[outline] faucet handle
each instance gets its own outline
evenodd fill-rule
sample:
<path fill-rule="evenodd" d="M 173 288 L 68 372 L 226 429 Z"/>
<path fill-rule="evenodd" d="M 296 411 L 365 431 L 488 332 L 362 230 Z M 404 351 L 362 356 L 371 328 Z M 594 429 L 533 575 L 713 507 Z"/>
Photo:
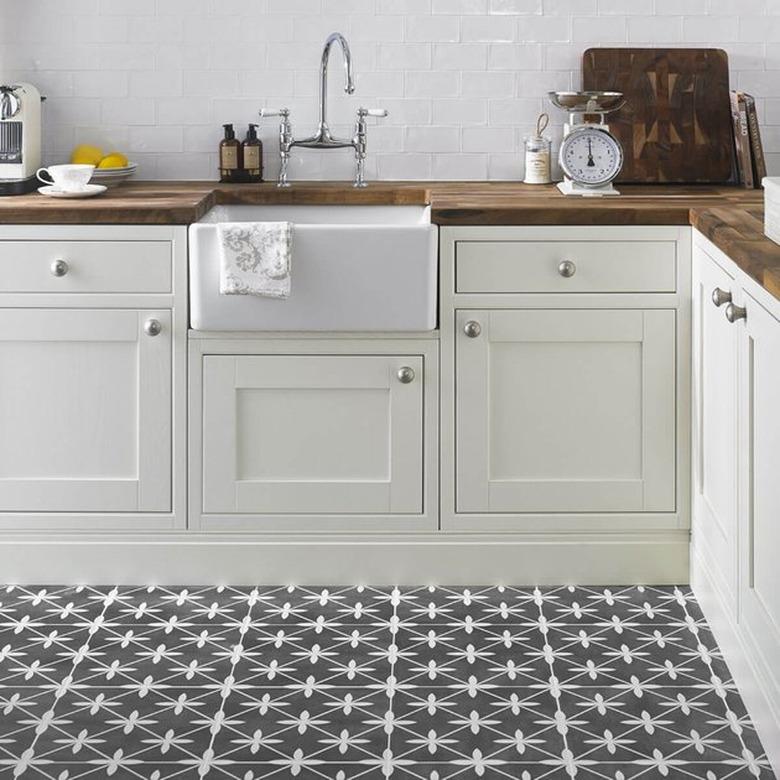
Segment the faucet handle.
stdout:
<path fill-rule="evenodd" d="M 290 113 L 290 109 L 286 108 L 273 109 L 261 108 L 259 112 L 259 115 L 264 118 L 269 117 L 279 117 L 288 118 Z"/>
<path fill-rule="evenodd" d="M 368 109 L 361 107 L 357 111 L 358 116 L 361 118 L 369 116 L 374 117 L 387 117 L 389 112 L 385 109 Z"/>

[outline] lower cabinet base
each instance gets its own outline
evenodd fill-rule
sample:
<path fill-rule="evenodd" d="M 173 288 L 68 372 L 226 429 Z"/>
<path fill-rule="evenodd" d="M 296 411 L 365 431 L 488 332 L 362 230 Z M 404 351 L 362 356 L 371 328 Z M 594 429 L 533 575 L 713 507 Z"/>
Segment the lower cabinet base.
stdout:
<path fill-rule="evenodd" d="M 730 612 L 725 605 L 725 599 L 716 586 L 714 578 L 703 558 L 694 547 L 692 551 L 691 568 L 691 582 L 692 588 L 732 674 L 776 775 L 780 778 L 780 692 L 772 682 L 770 667 L 755 647 L 748 632 L 737 626 Z"/>
<path fill-rule="evenodd" d="M 689 571 L 689 533 L 678 533 L 544 536 L 472 535 L 461 534 L 370 536 L 314 536 L 180 535 L 170 534 L 152 539 L 139 536 L 34 538 L 17 536 L 0 538 L 0 567 L 4 581 L 25 584 L 236 584 L 438 584 L 604 584 L 687 584 Z"/>

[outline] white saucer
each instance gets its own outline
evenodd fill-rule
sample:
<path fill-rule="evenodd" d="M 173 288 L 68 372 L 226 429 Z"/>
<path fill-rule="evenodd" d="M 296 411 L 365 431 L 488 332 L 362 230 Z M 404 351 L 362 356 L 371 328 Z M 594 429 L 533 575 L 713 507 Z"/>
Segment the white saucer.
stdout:
<path fill-rule="evenodd" d="M 38 192 L 46 196 L 58 198 L 74 199 L 92 197 L 100 194 L 106 191 L 107 187 L 103 185 L 93 184 L 86 184 L 83 190 L 75 191 L 65 191 L 58 189 L 53 185 L 49 185 L 38 188 Z"/>

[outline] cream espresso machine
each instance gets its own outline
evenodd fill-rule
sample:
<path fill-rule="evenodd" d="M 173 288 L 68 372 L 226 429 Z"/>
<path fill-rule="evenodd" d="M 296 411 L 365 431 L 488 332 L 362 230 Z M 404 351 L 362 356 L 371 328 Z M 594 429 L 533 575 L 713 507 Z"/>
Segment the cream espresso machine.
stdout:
<path fill-rule="evenodd" d="M 38 185 L 36 174 L 41 165 L 42 107 L 42 98 L 38 90 L 31 84 L 22 82 L 12 85 L 0 84 L 0 195 L 22 194 L 35 190 Z"/>

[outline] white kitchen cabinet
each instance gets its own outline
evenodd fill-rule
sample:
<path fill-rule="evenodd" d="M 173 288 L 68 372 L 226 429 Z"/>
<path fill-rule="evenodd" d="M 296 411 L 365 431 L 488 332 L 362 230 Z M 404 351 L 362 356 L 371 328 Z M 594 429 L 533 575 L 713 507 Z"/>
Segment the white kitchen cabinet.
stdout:
<path fill-rule="evenodd" d="M 184 529 L 186 522 L 186 397 L 187 284 L 186 228 L 160 225 L 0 225 L 0 531 L 69 534 L 74 539 L 87 532 L 145 532 Z"/>
<path fill-rule="evenodd" d="M 459 310 L 456 317 L 456 393 L 457 511 L 510 513 L 671 512 L 675 510 L 675 311 L 665 310 L 573 309 L 495 310 Z"/>
<path fill-rule="evenodd" d="M 694 485 L 691 583 L 776 770 L 780 763 L 780 584 L 777 556 L 780 545 L 780 315 L 780 304 L 707 239 L 696 233 L 694 255 L 695 300 Z M 720 303 L 717 307 L 711 297 L 717 288 Z"/>
<path fill-rule="evenodd" d="M 97 309 L 0 309 L 0 512 L 171 512 L 172 403 L 171 386 L 172 349 L 171 312 L 167 310 Z"/>
<path fill-rule="evenodd" d="M 419 353 L 417 342 L 394 344 L 412 352 L 390 351 L 393 343 L 312 340 L 308 342 L 264 340 L 258 354 L 213 354 L 213 343 L 193 340 L 206 354 L 193 356 L 195 403 L 191 412 L 193 441 L 202 440 L 201 490 L 192 496 L 195 525 L 225 528 L 260 528 L 289 531 L 304 528 L 389 528 L 396 520 L 424 528 L 435 518 L 426 484 L 430 475 L 426 471 L 434 443 L 425 436 L 432 417 L 429 393 L 435 389 L 436 366 L 427 341 Z"/>
<path fill-rule="evenodd" d="M 701 547 L 718 587 L 732 614 L 736 616 L 737 586 L 737 330 L 725 317 L 726 306 L 738 287 L 733 276 L 701 249 L 697 248 L 694 255 L 693 344 L 694 369 L 693 376 L 694 398 L 693 421 L 693 532 L 695 544 Z"/>
<path fill-rule="evenodd" d="M 780 705 L 780 667 L 777 662 L 780 651 L 780 569 L 777 558 L 780 547 L 780 332 L 779 307 L 772 313 L 746 292 L 738 302 L 745 308 L 746 318 L 737 320 L 731 327 L 737 331 L 739 340 L 739 424 L 738 469 L 740 489 L 739 512 L 740 585 L 739 592 L 739 623 L 752 642 L 757 656 L 769 660 L 769 690 L 773 691 L 776 703 Z"/>

